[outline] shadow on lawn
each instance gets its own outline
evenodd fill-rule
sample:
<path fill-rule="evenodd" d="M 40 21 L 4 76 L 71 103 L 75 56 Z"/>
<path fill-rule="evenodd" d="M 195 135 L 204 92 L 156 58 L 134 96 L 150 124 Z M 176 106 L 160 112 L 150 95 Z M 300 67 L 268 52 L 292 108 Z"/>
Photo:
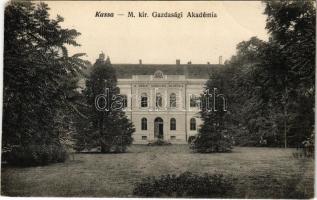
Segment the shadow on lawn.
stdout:
<path fill-rule="evenodd" d="M 102 155 L 102 154 L 107 155 L 114 155 L 119 154 L 117 155 L 121 154 L 134 153 L 136 152 L 125 151 L 127 152 L 105 152 L 107 153 L 99 152 L 76 152 L 75 155 L 78 154 L 78 155 L 82 154 L 86 154 L 90 155 L 89 154 L 93 155 L 97 154 Z"/>

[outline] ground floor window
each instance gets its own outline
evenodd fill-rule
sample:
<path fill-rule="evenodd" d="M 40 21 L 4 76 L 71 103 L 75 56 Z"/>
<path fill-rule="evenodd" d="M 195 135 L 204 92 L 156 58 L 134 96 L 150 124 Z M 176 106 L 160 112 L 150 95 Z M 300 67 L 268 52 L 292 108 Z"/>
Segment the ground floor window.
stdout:
<path fill-rule="evenodd" d="M 147 130 L 147 119 L 146 118 L 142 118 L 141 121 L 141 130 Z"/>
<path fill-rule="evenodd" d="M 170 130 L 176 130 L 176 119 L 175 118 L 171 118 L 170 123 Z"/>
<path fill-rule="evenodd" d="M 196 119 L 195 118 L 191 118 L 190 123 L 190 130 L 196 130 Z"/>

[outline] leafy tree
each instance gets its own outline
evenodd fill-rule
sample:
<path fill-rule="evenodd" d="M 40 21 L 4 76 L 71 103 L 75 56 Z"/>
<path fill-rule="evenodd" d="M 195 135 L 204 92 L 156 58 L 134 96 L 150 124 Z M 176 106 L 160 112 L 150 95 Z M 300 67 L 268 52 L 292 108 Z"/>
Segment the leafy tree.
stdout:
<path fill-rule="evenodd" d="M 267 50 L 270 44 L 253 37 L 249 41 L 241 42 L 237 47 L 238 52 L 236 57 L 229 62 L 229 68 L 232 67 L 238 68 L 237 72 L 233 77 L 236 84 L 231 86 L 235 95 L 234 101 L 243 106 L 238 106 L 232 107 L 235 117 L 242 120 L 238 122 L 243 126 L 238 126 L 237 129 L 238 134 L 236 138 L 239 145 L 245 145 L 260 146 L 265 145 L 279 145 L 280 136 L 278 133 L 278 125 L 281 120 L 280 111 L 276 108 L 274 102 L 280 101 L 280 97 L 275 95 L 273 91 L 274 90 L 279 87 L 277 74 L 284 73 L 275 69 L 275 75 L 268 74 L 263 63 L 267 62 L 269 58 L 273 60 L 274 58 L 270 58 L 274 54 Z"/>
<path fill-rule="evenodd" d="M 79 126 L 78 134 L 76 135 L 77 143 L 77 150 L 91 149 L 94 148 L 100 148 L 102 153 L 111 152 L 125 152 L 127 145 L 132 144 L 132 134 L 134 131 L 133 125 L 124 114 L 123 107 L 123 99 L 119 94 L 119 89 L 117 86 L 117 81 L 115 71 L 110 62 L 110 58 L 104 59 L 104 54 L 101 54 L 100 57 L 93 66 L 90 74 L 86 81 L 86 86 L 84 93 L 88 107 L 85 108 L 85 112 L 88 117 L 86 121 Z M 105 95 L 100 99 L 98 101 L 98 96 Z M 96 102 L 98 102 L 99 108 L 97 107 Z"/>
<path fill-rule="evenodd" d="M 3 148 L 7 149 L 18 148 L 26 148 L 34 146 L 43 146 L 54 145 L 62 148 L 59 135 L 62 133 L 59 130 L 60 126 L 56 120 L 62 112 L 64 116 L 68 111 L 77 112 L 71 107 L 72 102 L 67 93 L 74 92 L 76 88 L 72 87 L 66 87 L 68 80 L 73 79 L 80 73 L 87 63 L 79 57 L 85 54 L 76 54 L 69 57 L 66 46 L 68 45 L 79 46 L 74 39 L 81 34 L 73 29 L 63 29 L 59 24 L 64 20 L 60 15 L 55 19 L 50 19 L 48 13 L 49 7 L 44 3 L 39 3 L 12 1 L 5 7 L 4 38 L 4 76 L 3 121 Z"/>
<path fill-rule="evenodd" d="M 280 65 L 274 65 L 270 63 L 266 66 L 271 66 L 268 71 L 271 76 L 274 72 L 273 68 L 284 70 L 283 73 L 279 73 L 279 78 L 282 82 L 282 88 L 279 92 L 277 86 L 275 92 L 281 95 L 284 119 L 284 123 L 285 147 L 289 142 L 292 146 L 307 137 L 312 133 L 314 121 L 314 112 L 313 112 L 315 93 L 315 64 L 316 10 L 315 1 L 308 1 L 292 1 L 266 2 L 265 14 L 268 16 L 266 28 L 268 29 L 272 36 L 270 44 L 275 48 L 278 53 L 279 60 L 282 61 Z M 286 140 L 289 136 L 289 141 Z M 278 57 L 275 55 L 274 58 Z"/>
<path fill-rule="evenodd" d="M 232 78 L 229 82 L 229 88 L 232 88 L 229 98 L 233 104 L 231 111 L 236 122 L 232 124 L 235 128 L 235 137 L 240 145 L 293 146 L 297 145 L 312 134 L 314 119 L 314 109 L 315 56 L 315 4 L 311 1 L 269 1 L 264 3 L 266 4 L 265 14 L 268 15 L 266 27 L 271 35 L 268 42 L 262 41 L 254 37 L 247 41 L 239 43 L 237 47 L 237 55 L 232 57 L 230 61 L 226 62 L 226 66 L 220 73 L 224 74 L 229 71 L 233 72 Z"/>
<path fill-rule="evenodd" d="M 218 152 L 227 152 L 231 151 L 232 147 L 232 142 L 231 131 L 229 124 L 231 120 L 231 114 L 227 110 L 227 100 L 225 96 L 223 96 L 226 92 L 224 88 L 229 88 L 226 86 L 227 82 L 228 76 L 218 72 L 211 75 L 209 80 L 206 85 L 206 93 L 201 96 L 202 102 L 202 110 L 200 113 L 203 123 L 196 138 L 192 143 L 191 147 L 194 151 L 203 153 Z"/>
<path fill-rule="evenodd" d="M 54 119 L 55 126 L 57 129 L 59 140 L 66 150 L 73 155 L 76 141 L 75 135 L 77 135 L 77 130 L 78 124 L 79 124 L 88 117 L 82 112 L 81 107 L 84 106 L 88 106 L 84 102 L 84 97 L 82 93 L 78 88 L 79 80 L 83 78 L 82 76 L 74 77 L 70 76 L 66 76 L 64 80 L 61 83 L 61 89 L 64 93 L 66 99 L 68 103 L 58 111 Z"/>

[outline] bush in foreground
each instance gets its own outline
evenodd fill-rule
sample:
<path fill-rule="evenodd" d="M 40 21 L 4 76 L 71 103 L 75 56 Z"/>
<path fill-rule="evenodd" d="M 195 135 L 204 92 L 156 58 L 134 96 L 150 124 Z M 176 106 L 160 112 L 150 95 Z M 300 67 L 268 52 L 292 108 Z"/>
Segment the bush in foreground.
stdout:
<path fill-rule="evenodd" d="M 4 158 L 4 160 L 8 162 L 10 165 L 23 166 L 29 166 L 46 165 L 52 163 L 64 162 L 67 158 L 68 156 L 66 151 L 64 147 L 60 145 L 30 145 L 28 146 L 15 147 L 10 151 L 5 153 Z"/>
<path fill-rule="evenodd" d="M 169 174 L 161 176 L 158 178 L 152 177 L 148 177 L 142 180 L 142 182 L 138 183 L 134 189 L 133 194 L 137 196 L 144 197 L 206 197 L 211 198 L 220 197 L 224 197 L 228 195 L 234 188 L 232 179 L 221 174 L 212 174 L 214 175 L 205 174 L 201 176 L 193 174 L 189 172 L 185 172 L 178 176 Z"/>
<path fill-rule="evenodd" d="M 230 137 L 225 135 L 221 133 L 199 133 L 197 137 L 191 142 L 191 146 L 190 147 L 194 152 L 203 153 L 210 153 L 219 152 L 217 153 L 231 152 L 233 148 L 232 145 L 232 140 Z"/>
<path fill-rule="evenodd" d="M 146 145 L 151 146 L 158 146 L 171 145 L 171 142 L 170 141 L 166 141 L 162 139 L 159 138 L 151 141 L 148 141 L 150 142 Z"/>

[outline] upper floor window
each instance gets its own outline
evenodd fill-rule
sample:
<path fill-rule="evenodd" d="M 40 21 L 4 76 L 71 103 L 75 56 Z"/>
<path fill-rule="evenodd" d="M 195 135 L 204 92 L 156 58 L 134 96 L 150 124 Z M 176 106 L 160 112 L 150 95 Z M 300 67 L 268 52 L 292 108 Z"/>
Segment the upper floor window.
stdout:
<path fill-rule="evenodd" d="M 191 95 L 190 98 L 190 107 L 200 107 L 201 101 L 200 103 L 200 99 L 198 95 Z"/>
<path fill-rule="evenodd" d="M 142 118 L 141 121 L 141 130 L 147 130 L 147 119 L 146 118 Z"/>
<path fill-rule="evenodd" d="M 124 109 L 125 108 L 127 107 L 127 96 L 125 95 L 121 95 L 122 99 L 122 103 Z"/>
<path fill-rule="evenodd" d="M 196 130 L 196 119 L 195 118 L 191 118 L 190 121 L 190 130 Z"/>
<path fill-rule="evenodd" d="M 162 107 L 162 97 L 160 93 L 157 93 L 156 96 L 156 107 Z"/>
<path fill-rule="evenodd" d="M 170 121 L 170 130 L 176 130 L 176 119 L 175 118 L 171 118 Z"/>
<path fill-rule="evenodd" d="M 176 95 L 177 94 L 173 93 L 171 94 L 170 95 L 170 107 L 175 108 L 176 106 Z"/>
<path fill-rule="evenodd" d="M 148 98 L 146 93 L 142 93 L 141 96 L 141 107 L 148 107 Z"/>

